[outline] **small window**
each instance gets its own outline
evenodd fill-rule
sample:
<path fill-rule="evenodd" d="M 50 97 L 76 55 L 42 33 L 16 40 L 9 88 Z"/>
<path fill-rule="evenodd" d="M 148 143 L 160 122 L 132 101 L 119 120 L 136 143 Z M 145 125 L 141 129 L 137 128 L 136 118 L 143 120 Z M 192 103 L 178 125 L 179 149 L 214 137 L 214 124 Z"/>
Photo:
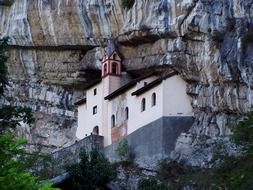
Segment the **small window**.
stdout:
<path fill-rule="evenodd" d="M 116 60 L 116 54 L 114 52 L 113 56 L 113 60 Z"/>
<path fill-rule="evenodd" d="M 128 120 L 129 116 L 129 108 L 127 106 L 125 109 L 125 120 Z"/>
<path fill-rule="evenodd" d="M 156 104 L 156 93 L 153 93 L 152 95 L 151 106 L 155 106 Z"/>
<path fill-rule="evenodd" d="M 112 115 L 111 118 L 111 124 L 112 128 L 115 127 L 115 115 Z"/>
<path fill-rule="evenodd" d="M 146 82 L 144 82 L 144 86 L 145 86 L 149 83 Z"/>
<path fill-rule="evenodd" d="M 104 75 L 107 74 L 107 64 L 105 64 L 104 67 Z"/>
<path fill-rule="evenodd" d="M 146 106 L 146 102 L 144 97 L 141 102 L 141 111 L 145 111 Z"/>
<path fill-rule="evenodd" d="M 93 115 L 97 114 L 97 106 L 94 106 L 93 109 Z"/>
<path fill-rule="evenodd" d="M 95 87 L 94 92 L 94 97 L 97 93 L 97 89 Z"/>
<path fill-rule="evenodd" d="M 117 74 L 117 63 L 113 62 L 112 65 L 112 72 L 113 74 Z"/>

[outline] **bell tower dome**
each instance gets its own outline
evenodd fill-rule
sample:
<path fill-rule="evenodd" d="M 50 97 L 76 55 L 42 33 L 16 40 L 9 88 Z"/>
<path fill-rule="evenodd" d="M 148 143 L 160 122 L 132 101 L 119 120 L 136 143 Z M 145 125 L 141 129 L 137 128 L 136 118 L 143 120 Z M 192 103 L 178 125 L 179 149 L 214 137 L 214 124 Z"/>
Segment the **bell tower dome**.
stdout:
<path fill-rule="evenodd" d="M 116 47 L 113 41 L 114 40 L 110 40 L 108 45 L 105 49 L 104 55 L 102 59 L 102 77 L 105 77 L 111 75 L 116 76 L 120 76 L 121 74 L 121 58 L 118 53 L 116 49 Z"/>

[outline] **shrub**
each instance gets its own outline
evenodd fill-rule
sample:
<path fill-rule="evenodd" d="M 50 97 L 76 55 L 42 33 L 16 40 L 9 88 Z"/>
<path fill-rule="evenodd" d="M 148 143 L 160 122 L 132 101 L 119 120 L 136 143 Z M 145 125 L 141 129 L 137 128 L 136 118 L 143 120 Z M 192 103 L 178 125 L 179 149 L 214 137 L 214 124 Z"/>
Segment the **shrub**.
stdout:
<path fill-rule="evenodd" d="M 232 127 L 232 131 L 233 133 L 231 137 L 234 143 L 235 143 L 238 145 L 243 146 L 243 149 L 247 152 L 252 152 L 253 150 L 253 115 L 250 115 L 250 116 L 239 119 L 236 124 Z"/>
<path fill-rule="evenodd" d="M 162 159 L 164 160 L 160 161 L 158 171 L 158 175 L 159 179 L 163 180 L 167 180 L 174 181 L 178 179 L 180 175 L 184 174 L 185 172 L 183 166 L 175 161 L 172 161 L 168 159 Z"/>
<path fill-rule="evenodd" d="M 137 184 L 138 190 L 171 190 L 173 189 L 171 185 L 168 185 L 161 182 L 155 178 L 153 177 L 145 179 L 143 179 L 138 181 L 138 186 Z"/>
<path fill-rule="evenodd" d="M 55 188 L 52 188 L 50 183 L 46 181 L 42 182 L 38 178 L 31 175 L 28 171 L 25 166 L 25 164 L 22 160 L 22 157 L 26 156 L 25 155 L 25 151 L 22 146 L 24 145 L 25 141 L 20 140 L 16 140 L 14 135 L 8 134 L 4 135 L 0 135 L 0 165 L 1 166 L 0 173 L 0 189 L 3 190 L 18 190 L 22 189 L 27 190 L 52 190 Z"/>
<path fill-rule="evenodd" d="M 124 166 L 132 166 L 134 165 L 135 155 L 135 154 L 129 145 L 127 140 L 125 139 L 123 139 L 119 144 L 115 152 L 116 152 L 116 153 L 120 159 L 121 163 L 124 164 L 126 165 Z"/>
<path fill-rule="evenodd" d="M 132 8 L 135 2 L 135 0 L 122 0 L 121 4 L 122 2 L 122 6 L 124 9 L 128 9 L 128 10 Z"/>
<path fill-rule="evenodd" d="M 121 161 L 126 160 L 128 157 L 130 152 L 130 148 L 127 140 L 125 139 L 124 139 L 121 141 L 120 142 L 116 150 L 116 153 L 119 157 Z"/>
<path fill-rule="evenodd" d="M 57 164 L 57 160 L 56 160 L 50 155 L 46 153 L 42 153 L 41 150 L 35 152 L 27 154 L 28 155 L 24 157 L 24 161 L 26 168 L 29 168 L 29 170 L 32 174 L 41 178 L 42 179 L 46 179 L 53 178 L 55 175 L 55 167 Z"/>
<path fill-rule="evenodd" d="M 248 190 L 253 189 L 253 135 L 253 117 L 252 115 L 239 119 L 232 129 L 233 134 L 232 134 L 231 138 L 235 144 L 239 145 L 239 147 L 242 147 L 244 151 L 241 156 L 228 156 L 224 159 L 223 163 L 218 166 L 215 170 L 215 174 L 214 176 L 215 182 L 214 189 L 227 189 L 231 190 L 244 189 Z"/>
<path fill-rule="evenodd" d="M 94 190 L 104 188 L 106 184 L 115 178 L 116 178 L 116 172 L 113 168 L 109 162 L 104 156 L 103 154 L 95 150 L 91 151 L 89 154 L 84 150 L 83 149 L 80 153 L 80 158 L 81 160 L 79 164 L 75 164 L 67 167 L 67 171 L 68 171 L 71 177 L 71 181 L 73 188 L 73 190 L 80 190 L 87 189 Z"/>

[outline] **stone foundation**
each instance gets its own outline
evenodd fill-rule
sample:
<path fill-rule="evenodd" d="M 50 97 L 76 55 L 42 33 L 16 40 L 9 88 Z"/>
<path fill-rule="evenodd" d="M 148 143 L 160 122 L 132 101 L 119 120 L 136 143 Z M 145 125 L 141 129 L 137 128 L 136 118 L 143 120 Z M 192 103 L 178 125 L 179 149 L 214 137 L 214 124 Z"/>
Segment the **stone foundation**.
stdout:
<path fill-rule="evenodd" d="M 194 121 L 193 117 L 163 117 L 137 130 L 131 134 L 126 137 L 129 145 L 133 151 L 135 155 L 135 162 L 141 167 L 153 169 L 157 166 L 157 162 L 162 159 L 170 156 L 170 153 L 174 150 L 177 139 L 181 133 L 187 132 L 191 127 Z M 104 153 L 108 159 L 112 162 L 119 161 L 119 159 L 115 152 L 118 146 L 119 141 L 104 148 Z"/>

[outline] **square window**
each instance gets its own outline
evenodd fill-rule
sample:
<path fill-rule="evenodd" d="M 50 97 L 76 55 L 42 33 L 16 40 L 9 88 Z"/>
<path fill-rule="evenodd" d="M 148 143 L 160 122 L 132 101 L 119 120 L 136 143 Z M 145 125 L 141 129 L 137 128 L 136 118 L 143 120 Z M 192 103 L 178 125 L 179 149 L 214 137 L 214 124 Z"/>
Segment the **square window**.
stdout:
<path fill-rule="evenodd" d="M 93 114 L 94 116 L 97 112 L 97 106 L 94 106 L 93 109 Z"/>
<path fill-rule="evenodd" d="M 94 97 L 97 93 L 97 89 L 95 87 L 94 92 Z"/>

